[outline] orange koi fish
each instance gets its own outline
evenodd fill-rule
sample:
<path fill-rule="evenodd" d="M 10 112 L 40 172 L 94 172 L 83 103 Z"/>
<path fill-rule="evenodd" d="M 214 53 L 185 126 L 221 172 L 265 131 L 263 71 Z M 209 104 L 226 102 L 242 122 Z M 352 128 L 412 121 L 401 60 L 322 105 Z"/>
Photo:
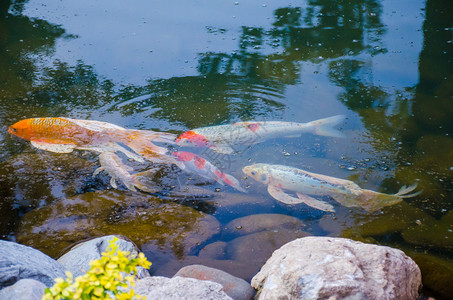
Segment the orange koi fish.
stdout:
<path fill-rule="evenodd" d="M 151 131 L 126 129 L 116 125 L 105 122 L 86 120 L 79 120 L 60 117 L 55 118 L 34 118 L 22 120 L 9 127 L 9 133 L 31 142 L 34 147 L 48 151 L 60 153 L 71 153 L 74 149 L 81 150 L 88 150 L 102 153 L 107 152 L 114 152 L 118 151 L 135 160 L 143 162 L 143 158 L 156 163 L 173 163 L 176 161 L 170 156 L 166 154 L 168 149 L 154 145 L 151 141 L 170 143 L 174 143 L 175 135 L 168 133 L 160 133 Z"/>
<path fill-rule="evenodd" d="M 231 175 L 225 173 L 221 171 L 216 167 L 208 161 L 201 157 L 193 153 L 182 151 L 177 151 L 171 154 L 179 161 L 184 165 L 179 167 L 184 170 L 189 172 L 193 172 L 202 177 L 207 179 L 216 181 L 222 185 L 227 184 L 239 191 L 246 192 L 240 185 L 239 181 Z"/>
<path fill-rule="evenodd" d="M 234 152 L 233 145 L 254 144 L 262 142 L 268 139 L 283 137 L 297 137 L 304 133 L 310 133 L 323 136 L 336 137 L 344 137 L 341 132 L 332 127 L 342 122 L 346 116 L 339 115 L 331 117 L 317 120 L 306 123 L 285 122 L 277 121 L 266 121 L 260 122 L 254 121 L 233 123 L 235 124 L 213 126 L 194 129 L 183 133 L 176 139 L 177 145 L 183 146 L 208 147 L 214 151 L 225 154 L 230 154 Z"/>

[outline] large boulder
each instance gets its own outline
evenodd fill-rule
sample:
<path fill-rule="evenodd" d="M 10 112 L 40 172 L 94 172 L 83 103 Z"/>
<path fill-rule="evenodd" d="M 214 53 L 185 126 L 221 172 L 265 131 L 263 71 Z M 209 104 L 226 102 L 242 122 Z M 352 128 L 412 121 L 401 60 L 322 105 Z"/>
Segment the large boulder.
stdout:
<path fill-rule="evenodd" d="M 118 250 L 129 252 L 131 256 L 135 258 L 138 257 L 139 251 L 136 245 L 125 237 L 117 235 L 109 235 L 80 243 L 75 246 L 57 260 L 64 268 L 72 273 L 74 277 L 80 276 L 86 273 L 90 268 L 90 261 L 101 259 L 102 253 L 106 251 L 110 241 L 114 238 L 118 238 L 116 245 L 118 246 Z M 140 267 L 139 274 L 138 274 L 140 278 L 150 276 L 147 270 Z"/>
<path fill-rule="evenodd" d="M 259 291 L 258 299 L 381 299 L 417 299 L 419 287 L 421 286 L 421 273 L 415 262 L 399 250 L 383 246 L 372 245 L 341 238 L 317 237 L 305 237 L 288 243 L 276 251 L 252 280 L 252 286 Z"/>
<path fill-rule="evenodd" d="M 45 290 L 46 286 L 42 282 L 32 279 L 21 279 L 11 286 L 5 288 L 0 291 L 0 299 L 29 300 L 41 300 Z"/>
<path fill-rule="evenodd" d="M 254 295 L 254 291 L 252 287 L 246 281 L 242 279 L 220 270 L 213 268 L 208 267 L 201 265 L 192 265 L 181 268 L 174 276 L 175 277 L 177 276 L 189 278 L 194 278 L 200 280 L 206 280 L 216 282 L 222 285 L 222 289 L 225 293 L 231 297 L 236 300 L 248 300 L 252 299 Z"/>
<path fill-rule="evenodd" d="M 63 268 L 59 263 L 41 252 L 32 248 L 17 243 L 0 240 L 0 288 L 6 287 L 12 285 L 22 279 L 34 279 L 43 283 L 49 287 L 53 285 L 55 278 L 65 276 Z"/>
<path fill-rule="evenodd" d="M 226 293 L 222 291 L 222 287 L 219 283 L 215 283 L 210 281 L 204 281 L 191 278 L 177 277 L 171 279 L 164 277 L 155 276 L 149 277 L 137 281 L 134 288 L 134 293 L 145 296 L 149 299 L 170 300 L 178 299 L 193 300 L 207 299 L 214 300 L 233 300 Z"/>

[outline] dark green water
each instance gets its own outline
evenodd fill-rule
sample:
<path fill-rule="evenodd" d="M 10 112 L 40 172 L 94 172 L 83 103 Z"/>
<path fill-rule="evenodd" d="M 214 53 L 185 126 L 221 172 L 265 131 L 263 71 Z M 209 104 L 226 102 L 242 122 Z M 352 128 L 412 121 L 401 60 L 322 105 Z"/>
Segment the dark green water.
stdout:
<path fill-rule="evenodd" d="M 400 248 L 416 260 L 422 270 L 424 294 L 444 298 L 452 294 L 453 260 L 453 4 L 443 0 L 365 1 L 356 0 L 346 1 L 322 0 L 314 1 L 137 1 L 132 4 L 118 1 L 1 1 L 0 8 L 0 147 L 1 174 L 0 233 L 3 239 L 16 240 L 19 226 L 41 224 L 45 210 L 76 199 L 87 202 L 92 192 L 102 193 L 108 186 L 108 178 L 92 178 L 91 173 L 98 165 L 95 155 L 80 152 L 62 155 L 37 151 L 26 142 L 10 138 L 6 127 L 24 118 L 61 116 L 110 122 L 124 127 L 180 133 L 192 128 L 252 120 L 274 120 L 306 122 L 339 114 L 348 116 L 341 128 L 346 137 L 342 139 L 305 135 L 300 138 L 271 140 L 251 147 L 245 144 L 240 153 L 225 157 L 195 150 L 240 179 L 242 166 L 259 162 L 288 165 L 318 173 L 352 180 L 364 188 L 393 194 L 402 186 L 418 182 L 421 195 L 375 213 L 337 206 L 335 214 L 321 212 L 303 205 L 286 206 L 269 197 L 264 186 L 250 179 L 240 180 L 250 188 L 246 197 L 213 183 L 204 183 L 204 187 L 213 191 L 221 187 L 220 197 L 208 200 L 182 201 L 182 207 L 190 207 L 213 216 L 223 225 L 238 217 L 262 213 L 277 213 L 296 217 L 304 223 L 309 234 L 340 236 Z M 205 245 L 227 243 L 227 250 L 212 265 L 229 271 L 238 264 L 247 271 L 247 257 L 241 257 L 232 235 L 222 232 L 201 241 L 187 253 L 176 247 L 164 248 L 165 238 L 160 238 L 158 245 L 145 251 L 153 263 L 155 274 L 171 275 L 171 262 L 202 262 L 200 253 Z M 142 193 L 131 194 L 121 189 L 97 209 L 112 209 L 115 216 L 124 214 L 124 208 L 138 219 L 136 207 L 118 199 L 126 195 L 135 200 L 151 197 Z M 160 174 L 160 179 L 173 186 L 191 180 L 173 169 Z M 130 222 L 118 229 L 122 233 L 151 230 Z M 44 244 L 53 245 L 60 237 L 57 230 L 45 239 Z M 105 233 L 101 230 L 75 238 L 68 243 Z M 69 228 L 76 223 L 69 217 L 61 221 Z M 83 215 L 86 208 L 71 207 L 75 214 Z M 17 239 L 40 248 L 32 238 Z M 243 271 L 242 277 L 249 279 L 252 272 Z M 173 222 L 193 222 L 183 217 Z M 232 199 L 245 205 L 229 205 Z M 263 237 L 263 245 L 270 242 Z"/>

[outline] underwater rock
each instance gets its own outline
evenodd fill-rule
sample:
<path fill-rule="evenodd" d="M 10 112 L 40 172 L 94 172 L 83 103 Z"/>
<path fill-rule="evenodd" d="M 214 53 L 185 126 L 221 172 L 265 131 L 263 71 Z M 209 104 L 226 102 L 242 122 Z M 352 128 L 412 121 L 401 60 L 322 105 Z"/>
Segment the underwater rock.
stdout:
<path fill-rule="evenodd" d="M 32 279 L 21 279 L 11 286 L 9 286 L 1 290 L 0 291 L 0 299 L 28 300 L 41 300 L 45 290 L 46 286 L 42 282 Z"/>
<path fill-rule="evenodd" d="M 196 256 L 186 256 L 181 259 L 174 259 L 166 263 L 159 266 L 152 260 L 154 266 L 158 266 L 154 273 L 153 271 L 153 276 L 162 276 L 171 277 L 179 271 L 183 267 L 196 264 L 205 266 L 221 270 L 230 274 L 236 277 L 241 278 L 249 282 L 251 279 L 257 272 L 261 266 L 252 265 L 243 261 L 227 260 L 220 260 L 212 259 Z"/>
<path fill-rule="evenodd" d="M 228 223 L 224 228 L 222 233 L 229 236 L 236 237 L 250 234 L 262 231 L 269 230 L 276 230 L 280 231 L 287 230 L 299 230 L 305 228 L 305 224 L 299 219 L 295 217 L 290 216 L 281 214 L 256 214 L 235 219 Z"/>
<path fill-rule="evenodd" d="M 227 242 L 222 241 L 218 241 L 207 245 L 201 249 L 198 255 L 200 257 L 214 259 L 225 259 Z"/>
<path fill-rule="evenodd" d="M 257 299 L 393 299 L 403 300 L 408 299 L 418 299 L 418 291 L 421 284 L 421 277 L 419 269 L 415 262 L 399 250 L 383 246 L 371 245 L 340 238 L 316 237 L 305 237 L 288 243 L 276 251 L 252 280 L 252 286 L 259 291 Z"/>
<path fill-rule="evenodd" d="M 9 286 L 22 279 L 34 279 L 43 283 L 48 287 L 53 286 L 55 278 L 65 276 L 63 267 L 54 260 L 41 252 L 35 249 L 17 243 L 0 240 L 0 288 Z"/>
<path fill-rule="evenodd" d="M 135 244 L 134 244 L 124 236 L 114 235 L 110 235 L 83 242 L 78 244 L 73 247 L 66 253 L 57 260 L 64 268 L 72 273 L 74 277 L 80 276 L 86 273 L 90 268 L 90 261 L 101 259 L 102 255 L 106 250 L 109 245 L 109 241 L 116 237 L 118 240 L 114 243 L 118 246 L 118 250 L 129 252 L 132 257 L 137 258 L 140 251 Z M 150 276 L 147 270 L 140 267 L 137 268 L 141 268 L 138 273 L 139 278 Z"/>
<path fill-rule="evenodd" d="M 423 288 L 435 293 L 432 295 L 439 299 L 450 299 L 453 294 L 453 287 L 452 283 L 453 273 L 453 261 L 449 261 L 440 257 L 424 253 L 417 252 L 413 250 L 404 250 L 417 264 L 421 269 Z"/>
<path fill-rule="evenodd" d="M 236 300 L 248 300 L 252 299 L 254 295 L 254 291 L 252 287 L 245 280 L 241 279 L 223 271 L 213 268 L 208 267 L 201 265 L 192 265 L 181 268 L 173 277 L 181 276 L 180 277 L 192 278 L 200 280 L 206 280 L 218 283 L 222 285 L 222 290 L 228 295 L 232 298 Z"/>
<path fill-rule="evenodd" d="M 228 215 L 228 218 L 235 217 L 240 217 L 253 214 L 271 212 L 276 201 L 269 197 L 258 196 L 260 195 L 253 196 L 248 194 L 236 193 L 223 193 L 221 192 L 212 199 L 205 201 L 209 203 L 216 206 L 216 211 L 215 215 L 222 216 Z"/>
<path fill-rule="evenodd" d="M 405 241 L 412 244 L 427 246 L 446 247 L 450 248 L 453 247 L 453 211 L 450 211 L 439 220 L 435 220 L 428 222 L 420 222 L 409 227 L 402 232 L 402 235 Z"/>
<path fill-rule="evenodd" d="M 59 154 L 44 152 L 38 153 L 24 153 L 15 156 L 0 165 L 0 194 L 4 198 L 8 198 L 12 200 L 16 206 L 28 209 L 49 204 L 56 199 L 73 196 L 82 190 L 87 184 L 87 178 L 90 179 L 93 171 L 96 168 L 97 162 L 82 158 L 74 154 Z"/>
<path fill-rule="evenodd" d="M 243 261 L 244 263 L 255 267 L 257 272 L 266 261 L 272 254 L 274 250 L 291 241 L 302 237 L 309 236 L 310 234 L 301 230 L 267 230 L 239 237 L 229 242 L 227 246 L 227 257 L 237 261 Z"/>
<path fill-rule="evenodd" d="M 347 237 L 343 234 L 347 231 L 349 233 L 354 232 L 363 237 L 382 235 L 388 233 L 399 232 L 411 226 L 419 226 L 416 224 L 430 224 L 435 221 L 435 218 L 425 212 L 421 209 L 414 207 L 403 201 L 395 205 L 383 208 L 380 212 L 372 214 L 366 213 L 345 214 L 345 212 L 338 212 L 336 216 L 328 215 L 323 216 L 319 223 L 321 228 L 337 236 Z"/>
<path fill-rule="evenodd" d="M 112 234 L 120 234 L 128 237 L 143 250 L 147 244 L 153 244 L 168 251 L 180 254 L 189 253 L 193 248 L 207 240 L 220 231 L 220 224 L 214 217 L 198 211 L 190 207 L 171 202 L 167 202 L 149 195 L 128 191 L 108 190 L 87 193 L 60 200 L 51 205 L 36 209 L 23 216 L 16 235 L 18 241 L 24 244 L 32 246 L 53 257 L 57 257 L 60 252 L 78 242 L 85 239 Z"/>
<path fill-rule="evenodd" d="M 172 300 L 177 299 L 200 299 L 223 300 L 233 300 L 222 290 L 222 286 L 218 283 L 213 282 L 181 277 L 169 278 L 154 276 L 136 281 L 134 289 L 135 294 L 138 294 L 146 297 L 146 299 Z"/>

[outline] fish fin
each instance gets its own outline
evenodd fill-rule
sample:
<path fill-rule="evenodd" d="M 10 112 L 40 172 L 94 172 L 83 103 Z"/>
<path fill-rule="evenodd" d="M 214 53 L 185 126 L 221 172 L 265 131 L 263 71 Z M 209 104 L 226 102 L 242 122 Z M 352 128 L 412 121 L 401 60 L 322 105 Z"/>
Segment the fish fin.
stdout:
<path fill-rule="evenodd" d="M 297 193 L 296 194 L 300 200 L 301 200 L 307 205 L 316 209 L 328 212 L 335 212 L 335 210 L 333 206 L 323 201 L 318 200 L 305 194 Z"/>
<path fill-rule="evenodd" d="M 115 189 L 119 188 L 118 187 L 116 183 L 114 178 L 112 177 L 110 181 L 110 185 Z"/>
<path fill-rule="evenodd" d="M 225 145 L 214 145 L 209 148 L 218 153 L 225 154 L 232 154 L 234 151 L 234 149 L 229 146 Z"/>
<path fill-rule="evenodd" d="M 92 120 L 87 120 L 71 119 L 62 117 L 60 118 L 71 122 L 86 129 L 93 131 L 99 132 L 107 130 L 111 130 L 115 131 L 120 130 L 125 130 L 125 128 L 118 126 L 117 125 L 105 122 Z"/>
<path fill-rule="evenodd" d="M 97 176 L 100 172 L 104 170 L 104 168 L 102 167 L 97 168 L 93 173 L 92 176 L 93 177 Z"/>
<path fill-rule="evenodd" d="M 134 186 L 139 189 L 146 192 L 151 193 L 155 193 L 160 191 L 161 189 L 158 185 L 157 186 L 153 180 L 153 179 L 159 168 L 153 168 L 142 172 L 131 175 L 133 182 Z"/>
<path fill-rule="evenodd" d="M 296 198 L 291 196 L 286 193 L 280 188 L 269 183 L 268 187 L 268 191 L 271 196 L 275 199 L 286 204 L 298 204 L 304 202 L 303 200 Z"/>
<path fill-rule="evenodd" d="M 335 126 L 344 121 L 345 117 L 344 115 L 338 115 L 332 117 L 321 119 L 306 123 L 307 124 L 303 124 L 308 127 L 312 127 L 311 132 L 317 135 L 332 137 L 344 137 L 343 133 L 333 128 L 333 126 Z"/>
<path fill-rule="evenodd" d="M 172 133 L 161 132 L 157 132 L 149 130 L 127 130 L 130 132 L 134 131 L 136 134 L 140 135 L 145 138 L 156 142 L 161 142 L 171 144 L 176 144 L 176 141 L 177 135 Z"/>
<path fill-rule="evenodd" d="M 31 144 L 35 147 L 39 149 L 57 153 L 71 153 L 76 147 L 76 145 L 72 144 L 55 144 L 43 142 L 39 142 L 37 141 L 31 140 Z"/>

